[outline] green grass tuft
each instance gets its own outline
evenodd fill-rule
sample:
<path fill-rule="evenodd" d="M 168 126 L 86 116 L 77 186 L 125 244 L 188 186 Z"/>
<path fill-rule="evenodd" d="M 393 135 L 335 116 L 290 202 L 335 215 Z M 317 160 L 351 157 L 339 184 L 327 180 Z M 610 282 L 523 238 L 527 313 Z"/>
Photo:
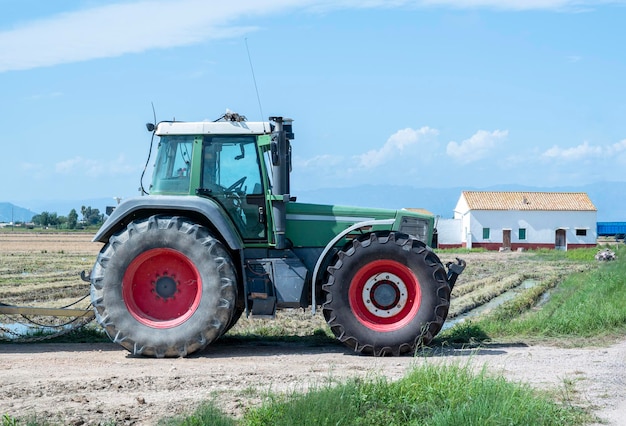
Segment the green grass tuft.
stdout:
<path fill-rule="evenodd" d="M 438 366 L 426 364 L 417 368 L 403 379 L 396 382 L 389 382 L 383 378 L 367 381 L 356 379 L 335 387 L 327 386 L 311 390 L 305 394 L 294 394 L 287 397 L 272 399 L 260 408 L 251 410 L 245 416 L 241 424 L 249 426 L 274 425 L 371 425 L 375 424 L 402 425 L 408 424 L 415 425 L 540 425 L 583 424 L 589 417 L 579 409 L 563 406 L 551 401 L 548 396 L 533 390 L 528 386 L 509 382 L 503 378 L 489 376 L 484 370 L 475 375 L 468 366 Z"/>
<path fill-rule="evenodd" d="M 236 420 L 227 416 L 216 407 L 213 402 L 208 402 L 201 405 L 192 415 L 184 417 L 173 417 L 164 419 L 158 422 L 158 426 L 204 426 L 208 425 L 215 426 L 233 426 L 237 425 Z"/>

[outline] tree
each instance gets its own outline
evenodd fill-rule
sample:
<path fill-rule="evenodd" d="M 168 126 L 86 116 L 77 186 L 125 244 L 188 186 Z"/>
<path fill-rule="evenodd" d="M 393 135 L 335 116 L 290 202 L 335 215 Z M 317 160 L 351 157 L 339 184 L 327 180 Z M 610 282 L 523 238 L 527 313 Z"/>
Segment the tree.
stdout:
<path fill-rule="evenodd" d="M 58 216 L 56 212 L 51 212 L 53 213 L 49 213 L 49 225 L 54 226 L 58 225 L 59 224 L 59 220 Z"/>
<path fill-rule="evenodd" d="M 68 215 L 67 220 L 68 229 L 76 229 L 78 220 L 78 215 L 75 209 L 71 209 L 71 210 Z"/>
<path fill-rule="evenodd" d="M 66 225 L 68 220 L 66 216 L 58 216 L 57 221 L 57 228 L 67 228 L 67 226 Z"/>
<path fill-rule="evenodd" d="M 50 225 L 50 219 L 51 215 L 48 211 L 43 211 L 43 212 L 37 215 L 33 216 L 32 221 L 37 225 L 39 225 L 43 227 L 46 227 Z"/>
<path fill-rule="evenodd" d="M 97 208 L 93 208 L 90 206 L 81 206 L 81 212 L 83 216 L 83 220 L 86 225 L 97 225 L 103 222 L 104 217 Z"/>

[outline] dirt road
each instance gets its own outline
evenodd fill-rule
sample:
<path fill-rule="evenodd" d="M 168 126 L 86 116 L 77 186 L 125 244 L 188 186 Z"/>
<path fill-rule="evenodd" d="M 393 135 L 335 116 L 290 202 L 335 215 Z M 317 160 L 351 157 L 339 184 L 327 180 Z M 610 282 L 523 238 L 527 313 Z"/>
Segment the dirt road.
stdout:
<path fill-rule="evenodd" d="M 427 357 L 374 358 L 354 355 L 337 344 L 316 345 L 313 340 L 304 338 L 301 344 L 218 342 L 196 356 L 184 359 L 159 359 L 135 358 L 115 344 L 0 344 L 0 375 L 2 382 L 0 393 L 0 413 L 18 417 L 36 415 L 37 417 L 72 425 L 96 424 L 114 421 L 118 424 L 153 425 L 161 418 L 191 411 L 205 400 L 215 400 L 225 412 L 238 416 L 248 407 L 258 404 L 267 391 L 278 392 L 304 389 L 308 386 L 358 376 L 383 375 L 393 379 L 401 378 L 414 365 L 424 363 L 468 363 L 479 368 L 486 364 L 489 370 L 513 380 L 526 382 L 536 387 L 574 393 L 573 398 L 583 405 L 591 407 L 600 418 L 612 425 L 624 424 L 626 416 L 626 340 L 606 348 L 568 349 L 526 345 L 487 346 L 479 350 L 444 350 Z"/>
<path fill-rule="evenodd" d="M 488 346 L 480 350 L 445 350 L 428 357 L 372 358 L 355 355 L 338 343 L 328 341 L 320 345 L 320 339 L 312 337 L 314 331 L 326 327 L 322 317 L 301 313 L 269 324 L 254 325 L 255 321 L 243 319 L 232 329 L 233 333 L 269 335 L 255 331 L 255 327 L 277 327 L 281 330 L 274 335 L 303 335 L 299 344 L 274 343 L 278 339 L 269 339 L 263 343 L 230 339 L 214 343 L 204 351 L 187 359 L 161 359 L 133 358 L 116 344 L 9 344 L 0 341 L 0 416 L 26 417 L 31 416 L 64 424 L 80 425 L 105 423 L 151 425 L 165 417 L 192 411 L 204 400 L 213 399 L 226 412 L 238 417 L 249 407 L 259 403 L 268 391 L 291 391 L 357 376 L 384 375 L 392 379 L 400 378 L 417 363 L 470 363 L 478 368 L 486 364 L 494 373 L 538 387 L 574 393 L 571 398 L 591 408 L 611 425 L 626 425 L 626 340 L 606 348 L 567 349 L 538 346 Z M 0 302 L 24 305 L 60 306 L 89 292 L 88 285 L 78 278 L 79 271 L 90 269 L 99 248 L 87 234 L 0 234 Z M 581 264 L 557 261 L 541 262 L 526 254 L 489 252 L 463 255 L 469 265 L 454 290 L 449 318 L 480 305 L 528 278 L 546 279 L 555 274 L 560 276 L 589 267 Z M 454 255 L 442 256 L 442 262 L 453 261 Z"/>

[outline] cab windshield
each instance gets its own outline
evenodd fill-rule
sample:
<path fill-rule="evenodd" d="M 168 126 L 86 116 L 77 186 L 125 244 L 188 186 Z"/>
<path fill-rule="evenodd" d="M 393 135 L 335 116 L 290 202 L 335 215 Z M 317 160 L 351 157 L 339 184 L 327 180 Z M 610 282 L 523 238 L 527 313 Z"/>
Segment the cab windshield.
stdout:
<path fill-rule="evenodd" d="M 189 194 L 190 186 L 190 172 L 192 148 L 194 139 L 194 136 L 162 136 L 160 141 L 151 188 L 152 191 L 163 194 Z"/>

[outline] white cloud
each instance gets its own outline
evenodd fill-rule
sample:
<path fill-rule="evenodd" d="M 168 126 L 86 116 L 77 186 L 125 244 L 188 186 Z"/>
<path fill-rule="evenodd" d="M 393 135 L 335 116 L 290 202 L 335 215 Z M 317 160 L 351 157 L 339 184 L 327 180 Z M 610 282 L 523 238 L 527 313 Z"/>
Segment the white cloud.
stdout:
<path fill-rule="evenodd" d="M 361 154 L 349 156 L 322 154 L 306 159 L 294 157 L 294 172 L 292 181 L 297 188 L 306 188 L 310 189 L 331 186 L 341 186 L 355 184 L 378 183 L 382 181 L 393 182 L 398 176 L 393 173 L 401 167 L 401 175 L 403 180 L 415 175 L 417 169 L 423 172 L 424 168 L 429 166 L 429 158 L 433 156 L 435 144 L 431 139 L 438 134 L 437 130 L 427 127 L 423 127 L 419 129 L 406 128 L 398 131 L 390 136 L 380 149 L 375 149 Z"/>
<path fill-rule="evenodd" d="M 340 180 L 346 170 L 345 163 L 345 157 L 327 154 L 321 154 L 310 158 L 294 157 L 293 162 L 293 166 L 292 183 L 296 182 L 295 187 L 303 188 L 318 188 L 335 184 Z"/>
<path fill-rule="evenodd" d="M 49 175 L 44 164 L 40 163 L 27 162 L 23 162 L 18 164 L 18 172 L 22 179 L 35 179 L 40 180 L 49 178 Z"/>
<path fill-rule="evenodd" d="M 62 92 L 55 91 L 55 92 L 44 93 L 34 94 L 29 96 L 25 98 L 26 100 L 35 101 L 43 99 L 50 99 L 59 97 L 64 96 Z"/>
<path fill-rule="evenodd" d="M 459 143 L 453 141 L 449 142 L 446 148 L 447 155 L 462 163 L 466 164 L 478 160 L 487 156 L 491 150 L 497 146 L 500 142 L 508 136 L 508 131 L 495 130 L 491 132 L 480 130 L 469 138 Z"/>
<path fill-rule="evenodd" d="M 624 3 L 624 0 L 602 1 L 580 0 L 358 0 L 236 0 L 228 2 L 207 2 L 203 0 L 170 0 L 150 1 L 144 0 L 99 6 L 53 15 L 48 18 L 31 21 L 0 32 L 0 71 L 21 70 L 123 55 L 127 54 L 194 44 L 214 39 L 238 37 L 256 29 L 256 27 L 238 25 L 236 21 L 242 18 L 252 18 L 265 15 L 298 11 L 307 11 L 359 8 L 429 7 L 437 6 L 461 8 L 489 8 L 506 10 L 559 9 L 597 5 L 603 3 Z"/>
<path fill-rule="evenodd" d="M 576 10 L 574 11 L 584 10 L 606 4 L 625 4 L 624 0 L 338 0 L 336 1 L 328 0 L 326 1 L 315 1 L 311 2 L 313 7 L 322 8 L 386 8 L 402 7 L 406 6 L 423 7 L 448 7 L 460 9 L 488 8 L 491 9 L 521 11 L 522 10 Z"/>
<path fill-rule="evenodd" d="M 562 148 L 555 145 L 541 154 L 541 157 L 548 160 L 575 161 L 596 158 L 608 158 L 621 155 L 626 153 L 626 139 L 622 140 L 622 141 L 606 146 L 591 145 L 586 141 L 577 146 L 569 148 Z"/>
<path fill-rule="evenodd" d="M 294 158 L 294 166 L 300 169 L 316 169 L 328 167 L 333 167 L 344 161 L 343 157 L 326 154 L 321 154 L 308 159 L 299 158 L 299 157 Z"/>
<path fill-rule="evenodd" d="M 20 169 L 26 172 L 29 172 L 40 171 L 45 167 L 41 164 L 37 163 L 24 162 L 19 165 Z"/>
<path fill-rule="evenodd" d="M 490 8 L 510 10 L 525 10 L 548 9 L 561 9 L 570 6 L 575 6 L 586 2 L 566 0 L 424 0 L 423 4 L 442 6 L 450 6 L 458 8 Z"/>
<path fill-rule="evenodd" d="M 407 156 L 414 157 L 413 153 L 409 152 L 410 148 L 427 141 L 430 136 L 436 136 L 439 131 L 426 126 L 419 129 L 406 128 L 398 131 L 389 137 L 383 146 L 377 150 L 371 150 L 365 153 L 355 156 L 358 161 L 360 167 L 370 169 L 378 166 L 391 160 Z"/>
<path fill-rule="evenodd" d="M 586 140 L 583 144 L 570 148 L 562 148 L 555 145 L 543 153 L 542 157 L 549 159 L 559 159 L 567 161 L 574 161 L 586 158 L 598 156 L 602 154 L 602 149 L 597 146 L 590 146 Z"/>
<path fill-rule="evenodd" d="M 60 174 L 85 176 L 93 178 L 105 176 L 115 176 L 132 174 L 137 172 L 138 166 L 129 164 L 122 154 L 117 159 L 106 162 L 84 158 L 79 156 L 55 163 L 55 171 Z"/>
<path fill-rule="evenodd" d="M 178 1 L 144 1 L 107 5 L 56 15 L 46 19 L 33 21 L 8 31 L 0 32 L 0 71 L 27 69 L 99 58 L 112 57 L 159 48 L 166 48 L 192 44 L 207 40 L 239 36 L 252 30 L 252 27 L 227 26 L 233 20 L 245 14 L 269 13 L 253 1 L 228 2 L 216 5 L 199 0 Z"/>

